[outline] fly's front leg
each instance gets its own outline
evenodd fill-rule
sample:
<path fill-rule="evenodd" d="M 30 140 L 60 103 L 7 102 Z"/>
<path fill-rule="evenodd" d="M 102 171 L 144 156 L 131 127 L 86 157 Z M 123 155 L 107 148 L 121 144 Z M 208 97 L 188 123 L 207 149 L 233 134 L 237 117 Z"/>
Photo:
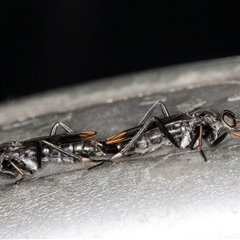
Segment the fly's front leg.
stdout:
<path fill-rule="evenodd" d="M 61 122 L 55 122 L 51 129 L 50 134 L 50 136 L 55 135 L 56 135 L 58 127 L 62 127 L 62 129 L 63 129 L 67 132 L 73 132 L 73 130 L 63 123 Z"/>
<path fill-rule="evenodd" d="M 223 134 L 214 141 L 211 145 L 212 147 L 217 145 L 224 140 L 228 133 L 227 132 Z"/>
<path fill-rule="evenodd" d="M 198 145 L 200 153 L 202 156 L 205 162 L 207 162 L 208 161 L 206 157 L 204 152 L 203 151 L 202 147 L 203 135 L 203 127 L 201 124 L 196 130 L 195 136 L 194 136 L 189 145 L 190 149 L 193 149 L 196 142 L 198 139 Z"/>
<path fill-rule="evenodd" d="M 122 156 L 130 150 L 131 148 L 138 140 L 144 133 L 147 128 L 153 123 L 155 123 L 158 128 L 160 129 L 163 134 L 167 138 L 178 148 L 180 148 L 177 142 L 172 135 L 164 125 L 159 118 L 155 117 L 154 117 L 145 122 L 145 123 L 140 129 L 137 133 L 132 139 L 121 151 L 110 158 L 110 160 L 121 157 Z"/>
<path fill-rule="evenodd" d="M 202 141 L 203 137 L 202 139 L 203 130 L 203 126 L 201 125 L 200 124 L 199 131 L 199 149 L 201 154 L 205 161 L 206 163 L 207 161 L 207 159 L 202 149 Z"/>
<path fill-rule="evenodd" d="M 195 137 L 192 140 L 189 145 L 190 149 L 193 149 L 193 147 L 197 140 L 199 140 L 198 146 L 201 154 L 205 161 L 206 162 L 208 161 L 204 152 L 203 153 L 202 144 L 203 136 L 202 138 L 203 132 L 203 127 L 204 126 L 200 125 L 197 130 L 196 133 Z M 223 134 L 219 137 L 212 143 L 210 144 L 212 147 L 218 144 L 223 140 L 224 140 L 228 133 L 227 132 Z"/>
<path fill-rule="evenodd" d="M 169 117 L 170 115 L 168 111 L 166 106 L 165 105 L 162 101 L 157 101 L 157 102 L 153 104 L 153 105 L 144 116 L 139 123 L 138 126 L 143 124 L 151 117 L 153 112 L 155 111 L 158 106 L 161 108 L 163 116 L 165 117 Z"/>

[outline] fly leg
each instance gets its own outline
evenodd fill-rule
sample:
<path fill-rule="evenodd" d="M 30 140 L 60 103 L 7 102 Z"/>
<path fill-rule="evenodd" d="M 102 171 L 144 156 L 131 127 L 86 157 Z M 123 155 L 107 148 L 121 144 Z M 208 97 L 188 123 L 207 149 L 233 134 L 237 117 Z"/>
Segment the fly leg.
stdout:
<path fill-rule="evenodd" d="M 172 135 L 164 125 L 158 117 L 153 117 L 150 119 L 148 119 L 136 134 L 131 140 L 121 151 L 110 158 L 110 160 L 121 157 L 122 156 L 130 150 L 131 148 L 138 140 L 149 126 L 150 125 L 153 123 L 157 124 L 156 125 L 161 131 L 165 136 L 167 138 L 178 148 L 180 148 L 179 145 Z"/>
<path fill-rule="evenodd" d="M 203 157 L 206 163 L 207 160 L 208 161 L 202 149 L 202 130 L 203 126 L 201 125 L 200 124 L 199 131 L 200 129 L 199 134 L 199 146 L 200 152 Z M 214 141 L 211 145 L 212 147 L 218 145 L 220 142 L 224 140 L 228 133 L 227 132 L 223 134 Z"/>
<path fill-rule="evenodd" d="M 63 123 L 61 122 L 55 122 L 51 129 L 50 134 L 50 136 L 55 135 L 56 135 L 58 127 L 62 127 L 66 132 L 73 132 L 73 130 Z"/>
<path fill-rule="evenodd" d="M 202 138 L 203 132 L 203 126 L 201 125 L 197 128 L 196 133 L 194 137 L 191 141 L 189 145 L 190 149 L 194 149 L 193 148 L 197 140 L 199 140 L 198 145 L 200 152 L 200 153 L 202 156 L 205 162 L 207 162 L 208 161 L 202 149 L 202 144 L 203 136 Z"/>
<path fill-rule="evenodd" d="M 192 151 L 197 140 L 199 140 L 198 145 L 200 152 L 206 163 L 207 159 L 202 149 L 202 140 L 203 128 L 202 130 L 203 126 L 201 124 L 196 130 L 195 134 L 188 146 Z"/>
<path fill-rule="evenodd" d="M 205 154 L 204 153 L 202 147 L 202 142 L 203 136 L 202 138 L 203 130 L 203 126 L 201 125 L 200 124 L 199 128 L 198 128 L 195 136 L 192 140 L 189 145 L 190 149 L 193 149 L 193 147 L 197 140 L 199 140 L 199 142 L 198 146 L 201 154 L 205 161 L 206 162 L 208 161 Z M 227 132 L 223 134 L 214 141 L 211 145 L 212 147 L 217 145 L 222 141 L 224 140 L 228 133 Z"/>
<path fill-rule="evenodd" d="M 19 181 L 16 181 L 14 185 L 20 185 L 18 184 L 24 180 L 26 176 L 24 172 L 23 172 L 21 168 L 20 168 L 14 163 L 10 160 L 9 161 L 9 162 L 16 170 L 21 176 L 21 179 L 17 180 Z"/>
<path fill-rule="evenodd" d="M 206 163 L 207 161 L 207 159 L 202 149 L 202 141 L 203 137 L 202 139 L 203 130 L 203 126 L 201 125 L 200 124 L 199 131 L 199 149 L 201 154 L 205 161 Z"/>
<path fill-rule="evenodd" d="M 228 133 L 227 132 L 223 134 L 214 141 L 211 145 L 211 146 L 215 146 L 219 144 L 222 140 L 224 140 Z"/>
<path fill-rule="evenodd" d="M 143 124 L 150 118 L 152 114 L 156 109 L 159 106 L 161 109 L 164 117 L 169 117 L 170 115 L 168 111 L 166 106 L 165 105 L 162 101 L 158 101 L 153 104 L 153 105 L 144 116 L 139 123 L 138 126 Z"/>
<path fill-rule="evenodd" d="M 42 162 L 42 140 L 41 142 L 40 140 L 36 142 L 36 156 L 37 160 L 38 168 L 41 168 Z"/>

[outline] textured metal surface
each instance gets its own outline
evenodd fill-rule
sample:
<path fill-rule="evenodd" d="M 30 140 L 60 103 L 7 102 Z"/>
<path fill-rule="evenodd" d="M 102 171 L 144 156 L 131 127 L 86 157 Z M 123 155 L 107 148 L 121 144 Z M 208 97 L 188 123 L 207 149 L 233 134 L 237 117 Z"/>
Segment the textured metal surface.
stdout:
<path fill-rule="evenodd" d="M 209 61 L 176 66 L 160 69 L 156 69 L 147 71 L 140 73 L 134 73 L 122 76 L 105 79 L 101 81 L 91 82 L 86 84 L 73 86 L 66 88 L 34 95 L 22 99 L 14 100 L 8 102 L 0 105 L 0 124 L 3 125 L 15 122 L 16 121 L 23 121 L 44 114 L 55 112 L 64 112 L 101 103 L 104 103 L 133 97 L 165 91 L 169 91 L 170 88 L 183 87 L 187 85 L 217 83 L 233 79 L 238 79 L 240 75 L 240 57 L 235 57 Z"/>
<path fill-rule="evenodd" d="M 240 189 L 240 139 L 229 135 L 220 145 L 215 148 L 204 146 L 205 152 L 210 162 L 204 163 L 198 151 L 181 150 L 169 146 L 152 153 L 124 158 L 115 164 L 101 167 L 90 171 L 86 171 L 90 164 L 54 164 L 48 163 L 40 170 L 17 187 L 7 185 L 13 180 L 0 176 L 0 213 L 1 219 L 0 238 L 47 238 L 80 237 L 84 238 L 103 237 L 203 237 L 240 237 L 239 223 L 240 219 L 240 205 L 239 201 Z M 120 87 L 119 81 L 103 81 L 89 91 L 94 93 L 89 99 L 95 98 L 88 107 L 85 103 L 76 108 L 76 102 L 72 98 L 74 109 L 63 112 L 63 108 L 53 112 L 46 109 L 46 115 L 40 115 L 36 108 L 31 109 L 33 118 L 16 122 L 13 116 L 8 123 L 2 118 L 1 135 L 1 142 L 13 139 L 18 140 L 48 134 L 52 123 L 56 121 L 62 121 L 76 130 L 93 129 L 98 131 L 98 138 L 102 139 L 113 133 L 136 125 L 144 114 L 155 101 L 163 100 L 172 114 L 181 111 L 187 111 L 199 106 L 208 106 L 218 110 L 228 109 L 240 116 L 240 58 L 235 58 L 192 65 L 174 69 L 162 70 L 128 76 L 129 88 L 124 98 L 120 99 L 119 95 L 104 94 L 113 88 L 113 92 L 123 92 L 126 86 Z M 179 75 L 183 76 L 192 71 L 192 77 L 179 81 Z M 174 76 L 169 89 L 165 86 L 169 75 Z M 1 110 L 2 116 L 10 110 L 15 104 L 5 106 L 7 111 Z M 65 93 L 70 101 L 72 95 L 68 88 Z M 49 105 L 54 101 L 54 97 L 60 93 L 56 92 L 52 99 L 49 95 Z M 143 76 L 145 80 L 146 93 L 141 85 Z M 26 104 L 31 105 L 32 98 L 23 100 Z M 162 76 L 154 81 L 153 75 L 157 76 L 160 71 Z M 140 96 L 130 98 L 132 85 L 135 85 L 132 96 Z M 82 88 L 85 93 L 85 100 L 88 101 L 86 88 Z M 99 101 L 100 97 L 105 99 L 109 97 L 108 102 Z M 155 88 L 149 93 L 151 81 Z M 216 80 L 216 76 L 220 76 L 222 71 L 221 79 Z M 39 97 L 40 105 L 44 100 Z M 71 102 L 64 109 L 70 108 Z M 59 95 L 58 101 L 62 102 Z"/>

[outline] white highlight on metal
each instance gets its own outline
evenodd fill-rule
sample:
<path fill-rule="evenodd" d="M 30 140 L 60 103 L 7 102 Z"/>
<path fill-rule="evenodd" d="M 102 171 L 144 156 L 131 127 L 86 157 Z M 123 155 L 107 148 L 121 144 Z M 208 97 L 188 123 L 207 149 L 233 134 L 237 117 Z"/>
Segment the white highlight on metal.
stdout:
<path fill-rule="evenodd" d="M 234 95 L 230 97 L 229 96 L 228 101 L 232 102 L 233 101 L 239 101 L 240 99 L 240 95 Z"/>
<path fill-rule="evenodd" d="M 144 100 L 138 105 L 142 106 L 146 106 L 155 104 L 157 101 L 161 100 L 162 102 L 166 102 L 167 98 L 168 97 L 162 96 L 159 97 L 159 96 L 154 97 L 154 99 L 150 99 L 152 98 L 148 96 L 149 97 L 144 98 Z"/>

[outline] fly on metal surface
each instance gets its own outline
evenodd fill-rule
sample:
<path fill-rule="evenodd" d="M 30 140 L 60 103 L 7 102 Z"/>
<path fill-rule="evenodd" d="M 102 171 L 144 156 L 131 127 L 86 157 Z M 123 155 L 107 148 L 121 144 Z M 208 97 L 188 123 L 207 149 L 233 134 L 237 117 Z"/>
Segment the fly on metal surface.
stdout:
<path fill-rule="evenodd" d="M 94 139 L 97 133 L 95 131 L 89 130 L 79 132 L 75 132 L 67 126 L 60 122 L 56 122 L 51 129 L 50 136 L 33 138 L 19 142 L 15 141 L 7 142 L 0 145 L 0 173 L 6 175 L 13 177 L 16 177 L 19 173 L 22 178 L 15 183 L 18 184 L 26 177 L 26 174 L 32 174 L 40 168 L 44 162 L 52 161 L 59 162 L 74 162 L 74 160 L 85 162 L 103 162 L 99 160 L 96 160 L 89 158 L 93 155 L 102 155 L 103 153 L 97 145 L 97 143 Z M 59 126 L 63 128 L 68 133 L 60 134 L 56 134 Z"/>
<path fill-rule="evenodd" d="M 25 178 L 26 173 L 30 174 L 40 168 L 44 162 L 52 161 L 63 162 L 73 162 L 77 160 L 84 162 L 98 162 L 98 164 L 88 169 L 91 169 L 108 162 L 112 163 L 116 159 L 125 156 L 136 154 L 142 154 L 156 150 L 167 145 L 172 144 L 178 148 L 189 149 L 196 149 L 198 148 L 204 160 L 207 161 L 203 148 L 203 140 L 211 147 L 218 145 L 229 134 L 240 137 L 240 119 L 231 111 L 225 110 L 221 113 L 213 109 L 205 107 L 200 107 L 188 112 L 170 115 L 168 110 L 162 101 L 157 101 L 147 112 L 137 126 L 117 133 L 103 140 L 95 140 L 97 132 L 90 130 L 76 132 L 61 122 L 56 122 L 51 129 L 50 136 L 34 138 L 20 142 L 16 141 L 7 142 L 0 145 L 0 173 L 14 177 L 19 173 L 22 178 L 17 183 Z M 158 117 L 153 114 L 158 107 L 160 107 L 163 117 Z M 63 134 L 56 134 L 59 126 L 63 128 L 67 133 Z M 108 156 L 108 158 L 99 160 L 94 158 L 102 155 Z"/>
<path fill-rule="evenodd" d="M 163 146 L 171 144 L 175 145 L 178 148 L 184 148 L 194 149 L 199 148 L 201 154 L 205 161 L 207 160 L 202 148 L 203 139 L 210 147 L 218 145 L 229 133 L 240 138 L 240 118 L 236 117 L 234 113 L 228 110 L 225 110 L 221 113 L 206 107 L 197 108 L 189 112 L 172 115 L 170 115 L 166 107 L 162 101 L 158 101 L 148 111 L 137 126 L 133 128 L 125 130 L 107 138 L 106 140 L 101 142 L 103 151 L 106 152 L 116 153 L 109 159 L 112 160 L 125 155 L 129 155 L 139 153 L 144 153 L 156 150 Z M 151 115 L 159 105 L 164 117 L 161 118 Z"/>

